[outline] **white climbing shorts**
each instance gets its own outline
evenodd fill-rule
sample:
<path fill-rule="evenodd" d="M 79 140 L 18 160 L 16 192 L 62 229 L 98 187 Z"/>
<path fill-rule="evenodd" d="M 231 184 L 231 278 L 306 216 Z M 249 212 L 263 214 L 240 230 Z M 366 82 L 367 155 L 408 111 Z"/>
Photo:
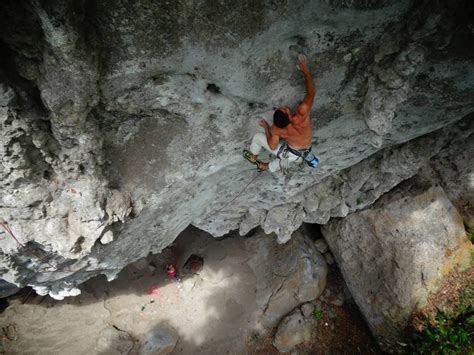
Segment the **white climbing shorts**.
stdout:
<path fill-rule="evenodd" d="M 279 151 L 281 147 L 281 144 L 278 145 L 276 149 L 272 150 L 269 146 L 265 133 L 257 133 L 253 136 L 250 148 L 250 152 L 255 155 L 259 155 L 262 148 L 263 148 L 272 154 L 277 156 Z M 281 169 L 281 164 L 286 168 L 289 163 L 302 159 L 301 157 L 294 154 L 288 151 L 285 155 L 285 157 L 279 157 L 273 160 L 269 164 L 269 171 L 273 173 Z"/>

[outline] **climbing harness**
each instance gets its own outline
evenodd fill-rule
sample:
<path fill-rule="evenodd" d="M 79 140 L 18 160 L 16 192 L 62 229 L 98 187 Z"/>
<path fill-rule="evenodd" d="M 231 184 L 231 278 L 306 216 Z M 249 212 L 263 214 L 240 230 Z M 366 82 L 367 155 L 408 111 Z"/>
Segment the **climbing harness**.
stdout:
<path fill-rule="evenodd" d="M 288 173 L 289 165 L 289 161 L 288 154 L 290 153 L 301 158 L 301 162 L 300 167 L 301 169 L 305 163 L 312 168 L 316 168 L 318 166 L 319 162 L 318 158 L 314 154 L 312 151 L 312 146 L 306 149 L 300 149 L 302 150 L 295 149 L 291 147 L 286 143 L 282 144 L 277 154 L 277 158 L 280 159 L 280 168 L 284 174 Z"/>
<path fill-rule="evenodd" d="M 297 156 L 301 157 L 306 164 L 312 168 L 316 168 L 318 166 L 319 162 L 318 158 L 313 154 L 312 150 L 312 146 L 308 147 L 310 148 L 298 150 L 291 147 L 286 143 L 285 142 L 286 149 L 293 154 Z"/>

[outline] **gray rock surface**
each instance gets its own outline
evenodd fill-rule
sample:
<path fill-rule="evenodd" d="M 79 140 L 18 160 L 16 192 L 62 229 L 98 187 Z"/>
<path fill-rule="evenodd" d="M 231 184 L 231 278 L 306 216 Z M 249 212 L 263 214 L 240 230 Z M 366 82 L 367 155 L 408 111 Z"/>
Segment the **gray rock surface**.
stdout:
<path fill-rule="evenodd" d="M 325 254 L 324 253 L 324 257 L 326 261 L 326 262 L 328 265 L 332 265 L 334 263 L 334 259 L 333 255 L 329 252 Z"/>
<path fill-rule="evenodd" d="M 149 333 L 146 337 L 142 346 L 140 350 L 140 355 L 165 355 L 171 353 L 175 347 L 177 342 L 178 338 L 174 331 L 169 329 L 161 328 L 156 328 Z"/>
<path fill-rule="evenodd" d="M 274 337 L 273 344 L 278 350 L 280 352 L 284 353 L 289 352 L 294 349 L 294 347 L 301 343 L 308 342 L 311 338 L 311 332 L 313 327 L 312 323 L 305 320 L 299 309 L 297 309 L 284 318 L 278 326 L 276 333 Z"/>
<path fill-rule="evenodd" d="M 274 239 L 262 233 L 256 235 L 248 239 L 246 248 L 254 252 L 249 257 L 248 264 L 255 273 L 257 285 L 256 290 L 257 305 L 263 310 L 262 323 L 270 327 L 276 326 L 283 316 L 301 304 L 316 299 L 323 291 L 326 285 L 327 267 L 323 257 L 316 249 L 313 242 L 298 230 L 288 243 L 281 245 L 277 244 Z"/>
<path fill-rule="evenodd" d="M 323 254 L 327 252 L 328 250 L 328 246 L 325 240 L 323 239 L 316 239 L 314 243 L 318 251 Z"/>
<path fill-rule="evenodd" d="M 413 178 L 382 197 L 369 209 L 353 213 L 343 219 L 334 219 L 322 228 L 323 232 L 336 259 L 352 295 L 367 321 L 373 333 L 386 348 L 398 348 L 403 340 L 403 331 L 408 324 L 410 315 L 416 310 L 423 308 L 430 292 L 434 292 L 445 275 L 458 266 L 464 268 L 469 265 L 472 249 L 472 245 L 466 237 L 462 218 L 441 187 L 432 185 L 431 181 L 420 178 Z"/>
<path fill-rule="evenodd" d="M 473 130 L 468 124 L 474 107 L 472 52 L 472 34 L 464 9 L 467 1 L 454 1 L 447 5 L 405 0 L 396 2 L 291 1 L 271 2 L 242 1 L 238 6 L 201 2 L 52 1 L 40 0 L 20 2 L 9 0 L 1 2 L 0 125 L 0 214 L 23 246 L 1 231 L 0 278 L 17 286 L 32 285 L 38 292 L 58 295 L 77 294 L 77 284 L 102 273 L 111 281 L 124 266 L 152 252 L 161 252 L 190 223 L 219 237 L 236 228 L 243 234 L 258 226 L 277 234 L 278 242 L 285 243 L 302 222 L 321 223 L 369 206 L 381 195 L 412 175 L 426 162 L 450 144 L 461 144 Z M 319 170 L 293 170 L 287 175 L 262 174 L 243 190 L 256 173 L 240 156 L 262 118 L 269 119 L 276 106 L 297 104 L 304 94 L 303 80 L 295 67 L 295 53 L 307 53 L 318 91 L 312 116 L 314 148 L 321 161 Z M 464 117 L 464 126 L 455 124 Z"/>
<path fill-rule="evenodd" d="M 121 331 L 111 327 L 109 327 L 102 330 L 98 339 L 96 348 L 94 350 L 98 353 L 108 354 L 115 355 L 128 354 L 132 349 L 134 345 L 133 340 L 127 332 Z"/>
<path fill-rule="evenodd" d="M 426 175 L 428 179 L 440 185 L 446 193 L 450 200 L 455 206 L 463 218 L 465 224 L 472 229 L 474 229 L 474 140 L 472 136 L 463 144 L 451 146 L 440 154 L 430 162 L 429 167 L 432 169 L 424 169 L 422 173 Z"/>
<path fill-rule="evenodd" d="M 7 107 L 13 102 L 16 97 L 16 95 L 13 89 L 4 83 L 0 83 L 0 107 Z"/>
<path fill-rule="evenodd" d="M 306 303 L 301 306 L 301 312 L 305 318 L 308 318 L 313 317 L 313 312 L 314 314 L 315 307 L 313 303 Z"/>

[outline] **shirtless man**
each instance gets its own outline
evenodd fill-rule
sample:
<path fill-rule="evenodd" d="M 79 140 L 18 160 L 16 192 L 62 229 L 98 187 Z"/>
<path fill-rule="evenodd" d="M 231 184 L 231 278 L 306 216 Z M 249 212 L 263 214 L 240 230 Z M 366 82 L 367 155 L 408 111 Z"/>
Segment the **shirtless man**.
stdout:
<path fill-rule="evenodd" d="M 250 151 L 244 150 L 244 157 L 252 163 L 257 165 L 258 169 L 262 171 L 268 170 L 272 172 L 277 172 L 280 168 L 280 163 L 279 159 L 282 159 L 282 154 L 284 154 L 289 163 L 303 158 L 303 155 L 311 149 L 312 139 L 312 134 L 311 121 L 309 116 L 313 103 L 316 92 L 313 80 L 309 71 L 307 58 L 300 54 L 298 57 L 300 71 L 303 73 L 306 85 L 306 95 L 293 114 L 287 106 L 279 108 L 274 112 L 272 127 L 264 120 L 260 120 L 259 125 L 265 129 L 265 134 L 261 133 L 255 134 L 251 142 Z M 257 159 L 262 147 L 271 153 L 279 157 L 269 163 L 262 162 Z M 280 138 L 286 140 L 287 146 L 281 151 Z"/>

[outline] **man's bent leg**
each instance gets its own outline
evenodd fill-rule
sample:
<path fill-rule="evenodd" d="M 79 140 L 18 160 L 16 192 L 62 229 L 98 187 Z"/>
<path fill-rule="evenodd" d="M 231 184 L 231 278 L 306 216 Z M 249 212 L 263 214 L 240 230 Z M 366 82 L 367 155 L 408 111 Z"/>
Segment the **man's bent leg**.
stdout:
<path fill-rule="evenodd" d="M 281 145 L 279 143 L 276 149 L 272 150 L 268 144 L 267 138 L 264 133 L 256 133 L 253 137 L 250 147 L 250 151 L 256 158 L 260 153 L 262 148 L 275 155 L 277 155 Z M 268 166 L 268 170 L 272 172 L 277 172 L 280 168 L 279 159 L 276 159 L 269 163 L 262 163 Z"/>
<path fill-rule="evenodd" d="M 278 152 L 280 145 L 274 150 L 273 150 L 269 147 L 267 139 L 265 134 L 263 133 L 257 133 L 253 136 L 252 141 L 250 146 L 250 150 L 252 154 L 258 156 L 256 155 L 260 154 L 261 148 L 265 149 L 269 152 L 276 155 Z"/>
<path fill-rule="evenodd" d="M 270 162 L 268 166 L 268 170 L 273 173 L 279 171 L 280 169 L 280 159 L 277 158 Z"/>

